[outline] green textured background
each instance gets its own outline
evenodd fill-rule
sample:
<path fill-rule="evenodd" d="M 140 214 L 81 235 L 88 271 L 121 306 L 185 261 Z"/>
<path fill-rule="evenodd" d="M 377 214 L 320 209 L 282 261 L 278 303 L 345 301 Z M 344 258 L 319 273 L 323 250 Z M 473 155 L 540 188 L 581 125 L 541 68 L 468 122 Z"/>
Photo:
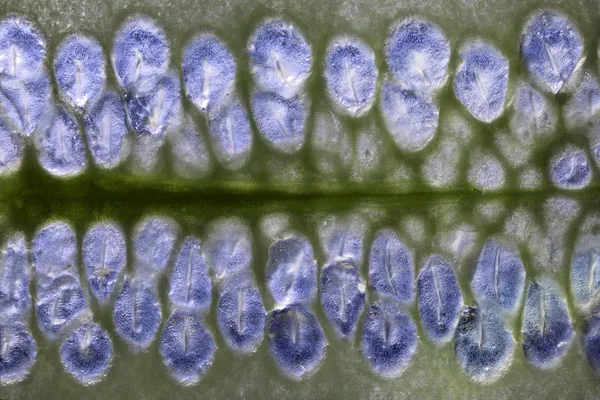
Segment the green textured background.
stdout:
<path fill-rule="evenodd" d="M 387 183 L 383 177 L 384 171 L 398 161 L 418 170 L 422 156 L 410 156 L 387 146 L 389 153 L 381 175 L 364 182 L 335 183 L 323 182 L 312 167 L 309 149 L 292 158 L 274 154 L 258 142 L 248 167 L 235 175 L 216 168 L 208 179 L 190 182 L 173 178 L 167 170 L 149 178 L 134 177 L 125 170 L 104 174 L 91 168 L 83 177 L 64 181 L 50 178 L 38 167 L 33 152 L 28 152 L 23 169 L 13 178 L 0 180 L 0 225 L 6 230 L 23 229 L 30 239 L 39 225 L 51 218 L 66 218 L 75 225 L 80 239 L 87 226 L 99 218 L 110 217 L 122 223 L 128 233 L 139 217 L 151 212 L 167 213 L 182 223 L 185 231 L 202 235 L 205 224 L 216 217 L 235 214 L 246 218 L 252 223 L 256 239 L 255 273 L 267 307 L 271 304 L 264 286 L 263 272 L 267 243 L 260 239 L 257 226 L 260 217 L 271 212 L 290 212 L 295 228 L 305 232 L 317 246 L 316 227 L 323 214 L 362 208 L 371 219 L 371 231 L 380 226 L 393 226 L 403 229 L 415 219 L 421 221 L 427 239 L 445 230 L 444 215 L 457 214 L 456 223 L 468 222 L 478 231 L 478 248 L 488 235 L 501 231 L 505 218 L 514 207 L 523 206 L 533 211 L 537 222 L 543 224 L 542 201 L 561 192 L 545 186 L 533 191 L 521 191 L 516 185 L 516 176 L 508 167 L 506 191 L 484 195 L 466 186 L 464 176 L 453 189 L 436 191 L 427 187 L 417 175 L 409 181 Z M 282 376 L 268 354 L 266 340 L 253 356 L 241 357 L 229 352 L 216 329 L 214 307 L 206 320 L 219 348 L 213 367 L 198 385 L 184 389 L 171 379 L 161 361 L 155 344 L 144 354 L 133 354 L 119 338 L 112 334 L 116 353 L 113 366 L 104 381 L 92 387 L 82 387 L 63 371 L 58 358 L 58 344 L 44 340 L 31 318 L 31 325 L 39 347 L 38 359 L 30 376 L 20 384 L 0 388 L 0 398 L 62 399 L 163 398 L 294 398 L 307 399 L 326 398 L 375 399 L 400 398 L 524 398 L 541 399 L 556 398 L 591 399 L 600 397 L 600 379 L 589 367 L 581 347 L 582 318 L 575 313 L 569 300 L 578 333 L 571 348 L 557 370 L 539 371 L 528 365 L 518 343 L 512 365 L 504 377 L 490 385 L 475 384 L 460 370 L 451 344 L 438 349 L 429 343 L 418 323 L 420 343 L 412 366 L 398 379 L 382 380 L 370 373 L 359 351 L 358 342 L 340 343 L 316 306 L 329 341 L 326 359 L 316 374 L 297 384 Z M 454 51 L 462 40 L 481 35 L 497 44 L 510 59 L 512 84 L 523 72 L 518 60 L 518 38 L 528 14 L 539 8 L 555 8 L 571 15 L 586 41 L 587 67 L 597 72 L 596 52 L 600 28 L 600 5 L 596 1 L 574 0 L 540 2 L 517 0 L 483 1 L 437 0 L 433 2 L 387 0 L 371 1 L 190 1 L 184 0 L 103 2 L 96 0 L 6 0 L 0 4 L 0 14 L 19 11 L 34 20 L 48 37 L 50 59 L 62 37 L 72 32 L 86 32 L 99 38 L 108 54 L 114 33 L 126 16 L 138 12 L 149 14 L 164 26 L 173 44 L 172 66 L 179 67 L 181 45 L 196 32 L 208 30 L 220 34 L 238 57 L 240 89 L 246 101 L 251 89 L 244 50 L 248 36 L 262 17 L 282 15 L 299 25 L 312 44 L 317 68 L 330 38 L 339 33 L 356 33 L 374 47 L 383 72 L 382 48 L 391 23 L 410 15 L 421 15 L 439 24 L 448 36 Z M 597 183 L 591 188 L 570 196 L 580 201 L 582 211 L 568 230 L 565 242 L 567 256 L 555 275 L 565 291 L 568 287 L 568 264 L 579 220 L 589 211 L 600 210 Z M 473 148 L 486 147 L 489 133 L 506 125 L 506 117 L 489 126 L 473 122 L 476 138 L 470 144 Z M 477 213 L 477 205 L 496 200 L 505 208 L 500 217 L 489 223 Z M 318 73 L 307 83 L 313 110 L 323 105 L 324 90 Z M 474 255 L 456 267 L 466 302 L 470 300 L 468 287 Z M 441 120 L 446 112 L 461 110 L 448 87 L 440 94 Z M 533 161 L 544 170 L 551 149 L 566 139 L 561 133 L 536 155 Z M 419 263 L 436 248 L 433 239 L 412 241 Z M 377 130 L 383 129 L 378 112 L 358 121 L 345 121 L 349 129 L 359 130 L 362 124 L 374 123 Z M 93 306 L 97 320 L 112 333 L 111 310 Z M 294 167 L 296 179 L 271 173 L 287 163 Z M 161 286 L 163 313 L 167 315 L 165 279 Z M 528 278 L 545 273 L 527 264 Z M 520 338 L 518 319 L 513 325 L 517 342 Z M 570 141 L 586 145 L 585 139 L 570 137 Z M 531 259 L 526 248 L 522 248 L 526 263 Z M 418 322 L 415 306 L 410 314 Z M 323 262 L 323 254 L 317 251 L 318 262 Z M 455 52 L 450 65 L 456 66 Z"/>

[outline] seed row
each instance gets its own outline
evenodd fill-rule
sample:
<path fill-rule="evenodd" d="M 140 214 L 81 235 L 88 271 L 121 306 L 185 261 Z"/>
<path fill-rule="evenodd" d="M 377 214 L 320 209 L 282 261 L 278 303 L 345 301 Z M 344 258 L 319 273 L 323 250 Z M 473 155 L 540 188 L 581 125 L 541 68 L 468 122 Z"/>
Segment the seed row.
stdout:
<path fill-rule="evenodd" d="M 451 45 L 441 28 L 428 20 L 412 17 L 396 23 L 385 40 L 385 71 L 379 71 L 374 49 L 360 38 L 348 35 L 334 36 L 326 50 L 322 74 L 328 101 L 309 98 L 308 81 L 316 72 L 313 50 L 300 28 L 279 17 L 260 22 L 248 40 L 247 53 L 252 84 L 248 103 L 238 89 L 236 58 L 223 40 L 208 32 L 193 36 L 182 49 L 180 74 L 171 63 L 172 48 L 163 28 L 144 14 L 129 17 L 114 35 L 109 64 L 97 39 L 76 33 L 63 39 L 54 55 L 51 74 L 46 67 L 47 47 L 43 33 L 23 16 L 8 15 L 0 23 L 0 173 L 9 175 L 20 168 L 27 143 L 34 144 L 40 166 L 52 176 L 69 177 L 81 174 L 92 164 L 101 170 L 123 167 L 140 174 L 150 174 L 162 168 L 160 161 L 169 148 L 169 171 L 178 177 L 197 178 L 209 176 L 215 163 L 234 174 L 249 163 L 259 140 L 267 154 L 297 155 L 301 148 L 310 146 L 314 169 L 323 179 L 343 175 L 353 179 L 394 179 L 405 170 L 402 159 L 410 153 L 420 153 L 427 148 L 417 173 L 433 187 L 451 186 L 457 179 L 459 163 L 472 139 L 472 125 L 493 127 L 493 145 L 469 152 L 467 182 L 480 190 L 502 190 L 511 173 L 517 176 L 520 187 L 540 186 L 547 175 L 550 184 L 562 189 L 580 189 L 591 183 L 595 163 L 600 162 L 600 87 L 595 73 L 585 68 L 584 40 L 568 16 L 552 10 L 534 13 L 524 27 L 520 41 L 520 60 L 528 74 L 513 85 L 509 80 L 510 64 L 502 49 L 479 37 L 462 43 L 456 50 L 460 63 L 450 73 Z M 534 154 L 547 150 L 559 127 L 556 95 L 566 93 L 569 97 L 561 110 L 567 144 L 551 145 L 543 171 L 530 163 Z M 460 110 L 440 121 L 439 96 L 450 80 Z M 382 123 L 372 118 L 354 133 L 348 122 L 372 114 L 372 108 L 378 108 Z M 182 92 L 203 116 L 207 134 L 183 105 Z M 113 68 L 118 87 L 112 89 L 107 83 L 107 64 Z M 52 97 L 50 77 L 54 77 L 59 97 Z M 586 144 L 570 138 L 584 136 Z"/>
<path fill-rule="evenodd" d="M 87 229 L 79 246 L 73 226 L 63 221 L 49 222 L 39 228 L 29 246 L 23 234 L 15 233 L 7 237 L 3 247 L 0 281 L 0 383 L 8 384 L 24 380 L 36 362 L 37 345 L 26 324 L 32 306 L 39 330 L 48 342 L 60 342 L 59 354 L 64 370 L 85 386 L 101 381 L 118 359 L 114 354 L 112 336 L 95 321 L 91 305 L 112 309 L 115 337 L 127 344 L 132 353 L 147 351 L 159 335 L 159 352 L 168 371 L 182 385 L 196 384 L 208 372 L 218 351 L 213 334 L 205 323 L 206 312 L 214 308 L 219 332 L 230 351 L 244 355 L 256 352 L 266 336 L 270 354 L 283 374 L 296 381 L 316 373 L 326 356 L 328 339 L 350 343 L 358 335 L 362 354 L 372 372 L 388 379 L 400 376 L 409 367 L 422 339 L 441 347 L 453 341 L 458 364 L 477 383 L 498 380 L 511 365 L 516 345 L 511 326 L 521 317 L 522 352 L 533 368 L 548 369 L 558 365 L 570 349 L 576 332 L 563 289 L 550 276 L 528 276 L 517 242 L 506 235 L 493 235 L 485 241 L 475 262 L 469 288 L 474 303 L 466 304 L 456 277 L 456 267 L 446 255 L 430 254 L 417 269 L 413 247 L 392 227 L 376 230 L 369 245 L 364 241 L 370 226 L 360 213 L 327 217 L 318 230 L 319 244 L 315 248 L 306 236 L 281 220 L 266 219 L 257 238 L 246 221 L 233 216 L 209 222 L 202 238 L 191 234 L 183 235 L 179 223 L 168 217 L 155 215 L 144 218 L 134 228 L 130 243 L 119 225 L 111 221 L 96 222 Z M 585 353 L 592 367 L 600 374 L 600 289 L 600 240 L 597 233 L 598 219 L 585 220 L 570 262 L 570 293 L 578 313 L 587 318 L 582 337 Z M 267 253 L 264 271 L 266 294 L 261 294 L 254 270 L 256 241 L 263 243 Z M 161 305 L 157 283 L 166 275 L 168 279 L 168 307 Z M 319 306 L 335 337 L 328 338 L 315 312 Z M 410 310 L 415 304 L 425 338 L 420 338 Z M 211 308 L 213 287 L 218 291 L 217 304 Z M 29 281 L 34 282 L 35 298 L 31 300 Z M 365 278 L 361 267 L 364 263 L 369 272 Z M 128 252 L 133 266 L 127 269 Z M 81 280 L 78 259 L 83 262 Z M 325 256 L 317 263 L 317 252 Z"/>

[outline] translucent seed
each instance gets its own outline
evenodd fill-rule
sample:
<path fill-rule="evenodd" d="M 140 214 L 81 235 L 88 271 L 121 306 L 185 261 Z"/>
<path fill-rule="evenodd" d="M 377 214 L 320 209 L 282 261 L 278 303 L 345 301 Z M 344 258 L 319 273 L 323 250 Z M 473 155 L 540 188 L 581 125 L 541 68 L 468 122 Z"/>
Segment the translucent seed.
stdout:
<path fill-rule="evenodd" d="M 530 167 L 523 170 L 520 175 L 518 184 L 522 189 L 529 190 L 539 187 L 543 179 L 541 171 L 538 168 Z"/>
<path fill-rule="evenodd" d="M 156 293 L 154 289 L 151 285 L 140 280 L 131 279 L 126 276 L 122 284 L 114 306 L 113 320 L 115 331 L 120 337 L 126 341 L 137 351 L 142 351 L 148 348 L 154 340 L 160 326 L 162 317 L 161 307 Z"/>
<path fill-rule="evenodd" d="M 436 151 L 432 152 L 426 157 L 422 167 L 422 173 L 426 181 L 435 188 L 444 187 L 448 187 L 454 183 L 458 177 L 459 162 L 461 161 L 463 148 L 462 143 L 452 138 L 442 138 Z"/>
<path fill-rule="evenodd" d="M 352 260 L 357 264 L 361 264 L 363 257 L 363 241 L 366 227 L 361 217 L 357 215 L 351 215 L 347 217 L 330 217 L 323 220 L 319 233 L 322 248 L 326 256 L 328 261 L 341 260 L 348 259 Z"/>
<path fill-rule="evenodd" d="M 580 189 L 586 186 L 590 183 L 592 176 L 592 172 L 585 152 L 575 147 L 568 146 L 553 157 L 550 162 L 549 172 L 552 183 L 559 188 L 573 190 Z"/>
<path fill-rule="evenodd" d="M 13 173 L 20 168 L 23 157 L 25 144 L 21 137 L 20 137 L 9 129 L 0 118 L 0 175 L 8 175 Z"/>
<path fill-rule="evenodd" d="M 417 280 L 418 307 L 422 325 L 429 338 L 435 343 L 444 344 L 451 340 L 460 315 L 463 299 L 452 266 L 439 256 L 433 254 L 427 261 L 424 267 L 419 273 Z"/>
<path fill-rule="evenodd" d="M 179 311 L 174 311 L 165 323 L 160 339 L 159 349 L 163 362 L 175 379 L 184 386 L 192 385 L 198 382 L 212 365 L 216 351 L 216 346 L 212 336 L 200 318 L 195 314 Z"/>
<path fill-rule="evenodd" d="M 593 213 L 589 213 L 582 219 L 578 234 L 577 240 L 574 245 L 570 267 L 570 292 L 573 298 L 573 303 L 580 312 L 587 314 L 598 309 L 600 297 L 600 258 L 600 237 L 598 229 L 600 226 L 600 215 Z M 559 233 L 561 237 L 569 236 L 568 240 L 571 240 L 571 235 L 565 235 L 566 229 L 564 229 Z M 570 228 L 567 224 L 566 228 Z"/>
<path fill-rule="evenodd" d="M 89 385 L 97 383 L 105 377 L 110 367 L 113 356 L 113 345 L 111 340 L 106 331 L 96 323 L 90 322 L 79 327 L 66 337 L 60 347 L 60 356 L 61 362 L 66 371 L 73 376 L 76 380 L 85 385 Z"/>
<path fill-rule="evenodd" d="M 557 125 L 558 119 L 547 98 L 530 85 L 522 81 L 517 88 L 513 100 L 513 114 L 510 123 L 511 130 L 515 136 L 523 142 L 530 143 L 547 137 L 554 132 Z"/>
<path fill-rule="evenodd" d="M 583 50 L 583 43 L 582 38 L 573 24 L 565 15 L 552 11 L 543 11 L 532 16 L 526 24 L 520 42 L 521 56 L 526 67 L 536 80 L 552 93 L 558 93 L 571 76 L 582 58 Z"/>
<path fill-rule="evenodd" d="M 346 114 L 357 117 L 365 114 L 370 111 L 374 101 L 377 84 L 378 72 L 374 52 L 368 45 L 361 40 L 353 37 L 339 37 L 332 40 L 327 50 L 324 76 L 330 98 L 334 104 Z"/>
<path fill-rule="evenodd" d="M 565 301 L 553 282 L 541 281 L 539 282 L 531 282 L 528 288 L 524 306 L 522 331 L 523 339 L 523 350 L 526 358 L 535 366 L 542 369 L 549 369 L 557 366 L 570 346 L 573 338 L 574 332 Z"/>
<path fill-rule="evenodd" d="M 0 113 L 9 128 L 27 137 L 31 135 L 41 122 L 42 118 L 48 111 L 50 107 L 50 100 L 51 92 L 49 79 L 44 70 L 44 72 L 37 75 L 26 77 L 21 79 L 13 78 L 0 79 Z"/>
<path fill-rule="evenodd" d="M 270 353 L 284 374 L 293 379 L 299 380 L 315 372 L 325 355 L 326 338 L 319 322 L 315 316 L 301 304 L 293 304 L 272 311 L 268 329 Z"/>
<path fill-rule="evenodd" d="M 137 87 L 126 93 L 124 98 L 129 124 L 134 133 L 138 135 L 162 136 L 166 132 L 178 126 L 181 121 L 181 98 L 179 77 L 174 72 L 169 72 L 149 80 L 145 85 Z"/>
<path fill-rule="evenodd" d="M 86 137 L 88 148 L 92 156 L 94 163 L 101 168 L 110 169 L 117 167 L 128 157 L 131 147 L 126 120 L 125 110 L 120 96 L 115 91 L 106 91 L 101 96 L 84 114 L 83 126 Z"/>
<path fill-rule="evenodd" d="M 415 325 L 410 317 L 401 311 L 393 302 L 385 301 L 370 304 L 367 310 L 364 322 L 361 343 L 362 354 L 369 364 L 370 369 L 375 373 L 386 378 L 394 378 L 400 376 L 408 367 L 417 349 L 418 339 Z"/>
<path fill-rule="evenodd" d="M 273 213 L 268 213 L 260 218 L 258 224 L 260 232 L 265 239 L 272 239 L 273 241 L 272 246 L 276 243 L 288 241 L 285 239 L 292 239 L 297 238 L 303 240 L 302 236 L 298 237 L 298 235 L 294 233 L 288 233 L 293 230 L 292 226 L 292 219 L 289 214 L 281 212 L 271 212 Z M 281 246 L 279 248 L 286 248 L 289 246 Z M 292 242 L 295 243 L 296 239 Z"/>
<path fill-rule="evenodd" d="M 225 168 L 233 170 L 239 169 L 245 165 L 249 158 L 253 143 L 253 137 L 248 114 L 238 95 L 235 95 L 228 104 L 223 107 L 215 116 L 208 121 L 209 130 L 213 149 L 218 160 Z"/>
<path fill-rule="evenodd" d="M 387 129 L 391 134 L 397 146 L 401 149 L 406 151 L 415 152 L 424 148 L 433 138 L 437 130 L 438 126 L 439 109 L 436 105 L 418 94 L 404 88 L 388 78 L 382 82 L 380 105 L 381 112 Z"/>
<path fill-rule="evenodd" d="M 454 348 L 460 364 L 463 369 L 474 381 L 487 383 L 497 381 L 508 368 L 512 360 L 515 344 L 512 334 L 506 328 L 500 311 L 493 307 L 465 307 L 457 327 Z"/>
<path fill-rule="evenodd" d="M 510 167 L 515 168 L 522 167 L 530 161 L 533 155 L 534 146 L 530 143 L 524 142 L 509 132 L 504 130 L 500 130 L 494 134 L 494 142 L 502 157 L 508 162 Z"/>
<path fill-rule="evenodd" d="M 127 262 L 126 239 L 124 234 L 120 227 L 113 222 L 100 222 L 91 226 L 83 238 L 82 251 L 83 262 L 90 288 L 92 294 L 100 304 L 105 304 L 113 294 L 117 281 Z"/>
<path fill-rule="evenodd" d="M 165 72 L 168 66 L 170 57 L 170 47 L 164 31 L 151 18 L 141 15 L 135 15 L 127 20 L 116 33 L 111 56 L 112 64 L 119 84 L 127 91 L 134 89 L 145 81 Z"/>
<path fill-rule="evenodd" d="M 165 270 L 172 254 L 175 242 L 179 232 L 179 228 L 176 222 L 172 218 L 161 216 L 151 216 L 144 219 L 137 224 L 134 235 L 134 258 L 136 271 L 143 277 L 151 276 L 160 273 Z"/>
<path fill-rule="evenodd" d="M 426 224 L 426 222 L 423 216 L 412 215 L 407 215 L 402 219 L 401 226 L 402 226 L 401 235 L 407 240 L 401 240 L 404 244 L 408 243 L 415 246 L 421 246 L 431 239 L 431 230 Z M 414 278 L 414 267 L 413 269 L 413 280 Z M 406 249 L 409 253 L 410 250 Z M 413 291 L 414 289 L 414 283 L 413 285 Z"/>
<path fill-rule="evenodd" d="M 131 162 L 132 170 L 134 174 L 140 175 L 156 173 L 160 172 L 164 164 L 162 157 L 163 153 L 161 150 L 166 141 L 166 136 L 153 136 L 144 134 L 139 136 L 135 136 L 132 141 Z"/>
<path fill-rule="evenodd" d="M 82 133 L 78 123 L 74 116 L 63 108 L 58 106 L 40 125 L 40 127 L 35 133 L 35 143 L 38 154 L 38 160 L 41 165 L 49 174 L 59 177 L 71 177 L 81 174 L 85 169 L 87 165 L 85 147 Z"/>
<path fill-rule="evenodd" d="M 317 295 L 317 268 L 313 253 L 312 245 L 303 235 L 292 235 L 277 240 L 269 246 L 266 274 L 267 283 L 272 296 L 278 306 L 294 303 L 304 303 L 312 301 Z"/>
<path fill-rule="evenodd" d="M 599 120 L 600 114 L 600 87 L 596 77 L 590 74 L 585 74 L 583 80 L 574 94 L 565 106 L 563 112 L 565 123 L 569 130 L 574 130 L 588 127 Z"/>
<path fill-rule="evenodd" d="M 478 203 L 474 211 L 474 215 L 482 219 L 483 222 L 487 223 L 491 223 L 500 221 L 504 220 L 507 210 L 506 206 L 502 200 L 497 199 L 495 200 L 485 200 Z"/>
<path fill-rule="evenodd" d="M 592 305 L 596 304 L 600 293 L 600 248 L 588 245 L 584 247 L 578 247 L 574 253 L 571 265 L 570 281 L 571 285 L 571 292 L 578 308 L 585 309 Z"/>
<path fill-rule="evenodd" d="M 222 283 L 217 306 L 217 323 L 227 345 L 231 349 L 240 353 L 247 354 L 255 352 L 263 341 L 266 316 L 265 310 L 258 290 L 254 284 L 252 276 L 245 271 L 235 276 L 229 277 Z"/>
<path fill-rule="evenodd" d="M 212 289 L 207 267 L 201 252 L 201 247 L 200 240 L 194 237 L 188 236 L 183 242 L 179 251 L 170 280 L 169 300 L 174 307 L 203 312 L 209 309 L 212 297 Z"/>
<path fill-rule="evenodd" d="M 324 267 L 321 272 L 320 285 L 320 299 L 324 314 L 333 325 L 337 334 L 344 339 L 352 337 L 356 329 L 359 317 L 362 313 L 365 302 L 366 283 L 362 280 L 357 266 L 350 260 L 336 261 Z"/>
<path fill-rule="evenodd" d="M 185 115 L 183 123 L 180 129 L 173 131 L 170 136 L 172 155 L 172 168 L 178 176 L 189 178 L 206 175 L 210 167 L 210 159 L 206 145 L 201 133 L 198 131 L 198 127 L 190 115 Z"/>
<path fill-rule="evenodd" d="M 298 151 L 304 143 L 306 135 L 305 127 L 306 123 L 308 106 L 306 101 L 303 97 L 299 96 L 288 98 L 283 97 L 273 92 L 255 92 L 252 97 L 252 113 L 258 128 L 261 135 L 272 148 L 284 153 L 294 153 Z"/>
<path fill-rule="evenodd" d="M 443 253 L 448 255 L 449 259 L 457 265 L 463 265 L 466 259 L 474 255 L 475 245 L 479 239 L 479 233 L 478 229 L 467 223 L 460 223 L 456 221 L 447 220 L 447 227 L 439 232 L 434 243 Z M 438 215 L 438 218 L 444 218 L 444 215 Z M 453 211 L 448 210 L 447 213 L 453 213 Z"/>
<path fill-rule="evenodd" d="M 229 102 L 235 90 L 234 86 L 235 82 L 236 66 L 233 56 L 227 46 L 218 38 L 212 34 L 198 34 L 187 43 L 183 50 L 182 59 L 182 72 L 186 93 L 197 108 L 210 115 L 219 110 L 220 106 Z"/>
<path fill-rule="evenodd" d="M 73 106 L 82 109 L 90 102 L 96 99 L 103 90 L 106 78 L 104 54 L 100 45 L 95 39 L 80 35 L 71 35 L 64 39 L 58 47 L 54 62 L 54 72 L 57 84 L 62 96 Z"/>
<path fill-rule="evenodd" d="M 387 145 L 384 141 L 380 132 L 372 119 L 357 130 L 353 135 L 355 139 L 350 160 L 351 165 L 350 169 L 350 180 L 355 181 L 366 181 L 380 173 L 386 159 Z"/>
<path fill-rule="evenodd" d="M 352 157 L 352 145 L 348 131 L 342 124 L 339 118 L 332 111 L 317 111 L 314 121 L 314 125 L 311 135 L 311 153 L 315 158 L 316 166 L 321 174 L 326 175 L 338 176 L 344 174 L 351 169 Z"/>
<path fill-rule="evenodd" d="M 226 276 L 231 276 L 240 271 L 250 271 L 253 259 L 252 244 L 252 238 L 250 230 L 247 224 L 242 220 L 238 218 L 228 218 L 215 221 L 207 231 L 204 249 L 204 253 L 207 264 L 218 279 L 222 278 Z"/>
<path fill-rule="evenodd" d="M 28 259 L 28 251 L 24 235 L 21 233 L 16 233 L 9 236 L 2 250 L 0 269 L 0 319 L 24 319 L 26 316 L 31 306 L 31 301 L 29 288 L 30 278 Z"/>
<path fill-rule="evenodd" d="M 485 191 L 500 190 L 505 184 L 505 172 L 503 164 L 493 155 L 482 153 L 474 153 L 471 158 L 469 171 L 468 172 L 468 182 L 479 190 Z"/>
<path fill-rule="evenodd" d="M 9 15 L 0 22 L 0 76 L 19 79 L 38 75 L 43 68 L 46 52 L 46 41 L 43 35 L 37 27 L 30 20 L 18 15 Z"/>
<path fill-rule="evenodd" d="M 407 18 L 394 27 L 387 42 L 386 53 L 386 60 L 388 67 L 395 78 L 399 80 L 404 88 L 424 94 L 433 94 L 445 84 L 447 77 L 447 69 L 450 57 L 450 46 L 443 32 L 434 24 L 425 20 L 414 18 Z"/>
<path fill-rule="evenodd" d="M 369 261 L 369 286 L 374 289 L 379 296 L 388 297 L 404 304 L 410 304 L 414 299 L 415 292 L 414 271 L 414 262 L 413 255 L 403 242 L 399 239 L 395 231 L 391 229 L 385 229 L 377 232 L 372 244 Z"/>
<path fill-rule="evenodd" d="M 564 196 L 551 196 L 544 202 L 543 207 L 544 214 L 543 218 L 546 235 L 544 242 L 540 244 L 548 256 L 548 261 L 543 263 L 557 271 L 563 271 L 564 258 L 565 252 L 573 250 L 570 243 L 570 235 L 567 233 L 572 224 L 581 213 L 581 208 L 579 200 L 562 195 Z"/>
<path fill-rule="evenodd" d="M 508 59 L 493 45 L 481 40 L 477 40 L 463 45 L 459 51 L 461 62 L 454 79 L 454 92 L 457 98 L 474 117 L 483 122 L 489 123 L 495 120 L 503 114 L 508 83 L 509 67 Z"/>
<path fill-rule="evenodd" d="M 264 90 L 275 92 L 285 97 L 291 96 L 297 93 L 303 85 L 310 73 L 312 65 L 312 50 L 303 35 L 295 26 L 288 22 L 280 19 L 269 19 L 259 25 L 248 41 L 248 53 L 250 57 L 250 69 L 255 82 Z"/>
<path fill-rule="evenodd" d="M 37 353 L 37 345 L 31 334 L 23 324 L 12 321 L 11 322 L 0 325 L 0 385 L 5 385 L 17 383 L 23 380 L 29 373 L 36 361 Z"/>
<path fill-rule="evenodd" d="M 515 312 L 519 305 L 523 294 L 525 282 L 525 270 L 523 264 L 519 255 L 518 250 L 510 248 L 494 239 L 488 239 L 480 253 L 471 283 L 471 288 L 477 301 L 481 303 L 491 303 L 510 313 Z"/>

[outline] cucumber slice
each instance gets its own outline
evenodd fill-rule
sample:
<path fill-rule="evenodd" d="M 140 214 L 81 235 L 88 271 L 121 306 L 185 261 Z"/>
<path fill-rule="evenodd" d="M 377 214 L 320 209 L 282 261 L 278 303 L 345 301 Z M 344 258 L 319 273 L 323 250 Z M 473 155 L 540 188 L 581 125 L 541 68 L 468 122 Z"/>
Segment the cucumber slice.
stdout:
<path fill-rule="evenodd" d="M 237 398 L 520 398 L 594 398 L 598 390 L 598 298 L 596 268 L 600 124 L 597 59 L 600 10 L 593 0 L 551 0 L 542 11 L 534 4 L 512 0 L 480 7 L 453 0 L 440 4 L 327 2 L 297 3 L 281 0 L 255 7 L 243 2 L 188 4 L 183 0 L 142 5 L 125 0 L 114 7 L 86 0 L 77 4 L 8 0 L 0 9 L 0 267 L 0 398 L 117 398 L 214 397 Z M 432 259 L 449 266 L 453 279 L 431 273 Z M 552 282 L 553 293 L 533 293 L 539 283 Z M 61 235 L 43 235 L 53 227 L 65 230 Z"/>

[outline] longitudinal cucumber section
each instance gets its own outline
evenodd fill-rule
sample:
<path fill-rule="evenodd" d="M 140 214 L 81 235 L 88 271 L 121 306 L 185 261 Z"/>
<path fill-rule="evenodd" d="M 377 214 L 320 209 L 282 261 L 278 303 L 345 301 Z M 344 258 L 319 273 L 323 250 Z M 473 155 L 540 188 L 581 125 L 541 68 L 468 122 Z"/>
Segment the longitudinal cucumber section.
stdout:
<path fill-rule="evenodd" d="M 11 102 L 2 103 L 4 173 L 0 181 L 0 278 L 0 312 L 2 362 L 0 397 L 179 397 L 268 398 L 537 397 L 593 397 L 598 388 L 600 340 L 596 290 L 597 217 L 597 13 L 583 0 L 544 11 L 506 0 L 493 6 L 378 1 L 364 9 L 354 1 L 286 4 L 285 0 L 251 4 L 192 7 L 185 0 L 119 9 L 118 3 L 89 7 L 87 0 L 56 13 L 58 1 L 31 8 L 32 1 L 8 2 L 13 9 L 0 8 L 0 21 L 15 9 L 30 35 L 45 42 L 41 74 L 34 55 L 20 71 L 37 76 L 0 82 Z M 62 225 L 67 228 L 39 262 L 55 265 L 48 271 L 37 270 L 33 248 L 40 233 Z M 152 37 L 154 49 L 138 47 L 129 33 L 138 29 Z M 134 69 L 114 53 L 118 40 L 133 50 Z M 296 53 L 274 42 L 278 32 L 285 32 Z M 21 122 L 8 116 L 22 107 L 31 109 Z M 134 62 L 151 53 L 157 56 L 155 66 Z M 543 41 L 545 32 L 558 41 Z"/>
<path fill-rule="evenodd" d="M 537 10 L 528 16 L 514 45 L 520 49 L 518 59 L 508 59 L 509 49 L 482 35 L 454 41 L 437 22 L 418 16 L 399 18 L 376 43 L 349 32 L 328 38 L 325 49 L 310 42 L 300 25 L 282 16 L 263 19 L 250 26 L 244 53 L 238 53 L 217 33 L 199 30 L 176 48 L 159 20 L 139 13 L 127 16 L 112 36 L 108 50 L 90 34 L 76 33 L 63 37 L 54 50 L 49 46 L 42 31 L 25 15 L 7 14 L 0 22 L 0 174 L 10 177 L 30 163 L 39 164 L 40 174 L 66 180 L 85 175 L 126 176 L 154 181 L 171 180 L 185 186 L 214 181 L 321 182 L 378 182 L 401 187 L 417 182 L 428 190 L 449 189 L 460 185 L 480 191 L 526 190 L 552 187 L 563 191 L 595 187 L 600 144 L 600 88 L 595 66 L 599 51 L 588 50 L 596 37 L 584 37 L 572 16 L 557 10 Z M 28 151 L 37 161 L 23 160 Z"/>

